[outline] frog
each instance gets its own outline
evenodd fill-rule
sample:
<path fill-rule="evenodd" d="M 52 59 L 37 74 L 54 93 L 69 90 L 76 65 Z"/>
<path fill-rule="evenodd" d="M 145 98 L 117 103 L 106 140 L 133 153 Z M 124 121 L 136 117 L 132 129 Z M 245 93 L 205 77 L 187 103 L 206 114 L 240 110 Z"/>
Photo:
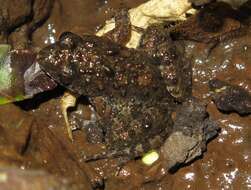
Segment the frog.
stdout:
<path fill-rule="evenodd" d="M 76 96 L 86 96 L 95 111 L 96 121 L 85 126 L 87 139 L 91 143 L 104 145 L 105 150 L 86 159 L 86 161 L 107 158 L 126 156 L 131 159 L 143 156 L 147 151 L 159 148 L 165 140 L 173 131 L 173 126 L 172 113 L 178 104 L 184 101 L 191 96 L 192 74 L 190 61 L 185 59 L 181 56 L 182 50 L 172 40 L 169 34 L 162 25 L 157 25 L 147 29 L 138 49 L 133 49 L 125 47 L 125 37 L 112 34 L 101 37 L 94 35 L 85 34 L 81 36 L 70 32 L 64 32 L 56 43 L 43 48 L 39 53 L 37 57 L 37 61 L 43 71 L 47 73 L 50 77 L 58 83 L 63 86 Z M 158 39 L 163 39 L 160 44 L 154 39 L 158 33 Z M 117 17 L 125 20 L 126 16 Z M 129 29 L 131 27 L 126 21 L 126 25 Z M 123 39 L 122 44 L 117 39 Z M 117 27 L 114 31 L 118 33 Z M 130 34 L 124 31 L 123 34 Z M 124 29 L 119 23 L 119 27 Z"/>
<path fill-rule="evenodd" d="M 135 157 L 142 155 L 146 151 L 158 147 L 168 135 L 172 129 L 171 108 L 174 103 L 173 98 L 168 92 L 164 81 L 154 59 L 148 56 L 144 53 L 133 49 L 129 49 L 114 42 L 106 38 L 99 37 L 92 35 L 86 35 L 81 37 L 75 34 L 67 32 L 62 34 L 58 42 L 41 50 L 37 59 L 42 69 L 48 73 L 54 80 L 71 91 L 77 96 L 84 95 L 88 97 L 97 114 L 97 121 L 94 126 L 100 129 L 100 138 L 88 140 L 94 143 L 104 143 L 110 152 L 110 155 L 121 155 L 126 153 Z"/>

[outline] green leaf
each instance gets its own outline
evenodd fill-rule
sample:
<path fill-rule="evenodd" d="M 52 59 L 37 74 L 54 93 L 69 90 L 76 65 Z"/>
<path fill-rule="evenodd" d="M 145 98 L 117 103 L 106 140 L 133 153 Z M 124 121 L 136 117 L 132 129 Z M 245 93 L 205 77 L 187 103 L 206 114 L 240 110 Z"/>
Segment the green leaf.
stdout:
<path fill-rule="evenodd" d="M 10 61 L 9 52 L 11 47 L 8 45 L 7 45 L 3 44 L 5 45 L 0 45 L 0 90 L 6 89 L 10 87 L 11 85 L 11 74 Z M 10 63 L 5 63 L 8 62 Z"/>
<path fill-rule="evenodd" d="M 11 46 L 6 44 L 0 44 L 0 105 L 9 103 L 23 100 L 27 98 L 29 98 L 28 97 L 22 94 L 15 89 L 17 85 L 18 84 L 13 83 L 13 82 L 15 78 L 13 70 L 11 63 L 11 53 L 10 55 Z"/>

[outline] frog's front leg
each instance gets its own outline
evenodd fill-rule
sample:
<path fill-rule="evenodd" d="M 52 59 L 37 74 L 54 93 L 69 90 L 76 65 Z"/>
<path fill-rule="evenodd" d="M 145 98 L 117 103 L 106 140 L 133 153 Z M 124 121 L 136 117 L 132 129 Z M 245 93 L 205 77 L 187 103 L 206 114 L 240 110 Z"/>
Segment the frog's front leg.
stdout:
<path fill-rule="evenodd" d="M 115 20 L 115 28 L 104 35 L 104 36 L 108 38 L 114 42 L 115 42 L 122 45 L 126 45 L 127 42 L 129 42 L 131 35 L 131 28 L 132 28 L 128 12 L 128 9 L 124 8 L 122 9 L 116 13 L 114 18 Z"/>

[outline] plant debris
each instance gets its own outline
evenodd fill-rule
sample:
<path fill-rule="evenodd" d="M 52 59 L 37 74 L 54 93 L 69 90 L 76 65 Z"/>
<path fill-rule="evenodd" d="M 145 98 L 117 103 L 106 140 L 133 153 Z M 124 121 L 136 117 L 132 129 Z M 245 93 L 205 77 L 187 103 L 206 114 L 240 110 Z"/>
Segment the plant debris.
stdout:
<path fill-rule="evenodd" d="M 28 50 L 11 50 L 11 47 L 8 45 L 1 45 L 0 48 L 0 91 L 0 104 L 5 104 L 7 103 L 20 101 L 31 98 L 36 94 L 55 88 L 58 85 L 52 80 L 43 72 L 38 68 L 36 68 L 35 58 L 35 54 Z"/>

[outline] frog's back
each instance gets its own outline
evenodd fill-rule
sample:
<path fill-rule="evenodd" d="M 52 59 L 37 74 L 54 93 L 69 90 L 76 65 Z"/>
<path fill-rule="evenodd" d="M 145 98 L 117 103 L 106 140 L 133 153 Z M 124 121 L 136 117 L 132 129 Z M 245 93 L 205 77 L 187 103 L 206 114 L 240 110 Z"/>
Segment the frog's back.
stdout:
<path fill-rule="evenodd" d="M 67 33 L 62 35 L 59 41 L 55 44 L 47 47 L 40 52 L 38 57 L 38 61 L 42 68 L 55 80 L 75 93 L 92 97 L 97 96 L 140 96 L 145 98 L 152 97 L 160 98 L 168 95 L 163 83 L 160 72 L 154 64 L 154 60 L 142 52 L 133 49 L 129 49 L 119 45 L 105 38 L 89 35 L 81 37 L 71 33 Z"/>

